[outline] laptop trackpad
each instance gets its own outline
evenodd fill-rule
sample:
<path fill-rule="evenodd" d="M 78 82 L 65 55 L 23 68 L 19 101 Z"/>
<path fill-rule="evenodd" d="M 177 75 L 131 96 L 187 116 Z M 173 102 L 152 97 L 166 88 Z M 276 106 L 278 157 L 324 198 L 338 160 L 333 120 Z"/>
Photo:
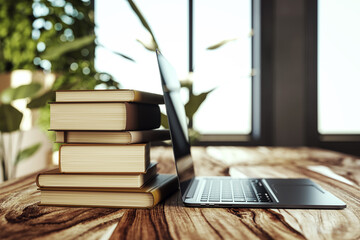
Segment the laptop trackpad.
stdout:
<path fill-rule="evenodd" d="M 288 202 L 294 204 L 314 204 L 323 199 L 325 195 L 323 191 L 316 186 L 310 183 L 309 184 L 305 183 L 277 183 L 271 185 L 280 203 L 286 203 Z"/>

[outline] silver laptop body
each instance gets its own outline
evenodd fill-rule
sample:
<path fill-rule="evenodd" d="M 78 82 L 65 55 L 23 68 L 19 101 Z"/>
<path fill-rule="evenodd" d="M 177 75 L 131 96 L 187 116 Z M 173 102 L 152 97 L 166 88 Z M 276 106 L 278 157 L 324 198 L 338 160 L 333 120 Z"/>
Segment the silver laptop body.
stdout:
<path fill-rule="evenodd" d="M 183 203 L 187 206 L 202 207 L 244 207 L 275 208 L 307 208 L 338 209 L 345 208 L 346 204 L 330 193 L 321 188 L 320 186 L 309 179 L 285 179 L 251 178 L 247 179 L 227 177 L 197 177 L 195 176 L 188 135 L 187 118 L 186 120 L 185 110 L 180 97 L 180 84 L 174 69 L 159 51 L 157 51 L 157 57 L 161 78 L 162 86 L 170 130 L 180 191 Z"/>

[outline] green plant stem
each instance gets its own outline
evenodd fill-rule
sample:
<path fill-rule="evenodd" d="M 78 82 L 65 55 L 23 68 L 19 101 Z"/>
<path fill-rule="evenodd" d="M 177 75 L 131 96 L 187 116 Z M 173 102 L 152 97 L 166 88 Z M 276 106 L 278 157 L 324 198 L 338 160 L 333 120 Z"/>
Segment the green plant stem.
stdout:
<path fill-rule="evenodd" d="M 23 131 L 20 130 L 19 133 L 17 147 L 16 155 L 21 151 L 21 147 L 23 136 Z M 13 178 L 17 177 L 16 176 L 17 166 L 17 164 L 13 164 L 11 173 L 10 177 Z"/>

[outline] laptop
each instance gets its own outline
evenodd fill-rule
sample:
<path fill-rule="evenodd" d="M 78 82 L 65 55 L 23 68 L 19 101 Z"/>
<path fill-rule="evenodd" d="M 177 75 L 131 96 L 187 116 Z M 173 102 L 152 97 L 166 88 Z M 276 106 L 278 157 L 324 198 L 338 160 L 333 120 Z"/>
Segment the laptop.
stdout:
<path fill-rule="evenodd" d="M 169 125 L 180 191 L 182 200 L 185 206 L 200 207 L 209 207 L 276 208 L 304 208 L 327 209 L 339 209 L 347 207 L 345 203 L 309 179 L 285 179 L 263 178 L 248 178 L 218 177 L 220 176 L 207 177 L 195 176 L 193 163 L 191 155 L 187 123 L 184 106 L 181 100 L 180 93 L 180 83 L 177 77 L 174 69 L 161 53 L 157 50 L 157 57 L 160 74 L 165 104 Z"/>

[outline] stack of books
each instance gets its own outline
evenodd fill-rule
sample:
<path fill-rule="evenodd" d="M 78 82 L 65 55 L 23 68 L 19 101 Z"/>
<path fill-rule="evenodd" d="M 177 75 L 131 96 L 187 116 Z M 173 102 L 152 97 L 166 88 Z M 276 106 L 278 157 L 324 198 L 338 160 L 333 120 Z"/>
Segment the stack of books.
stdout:
<path fill-rule="evenodd" d="M 41 193 L 41 205 L 114 207 L 152 207 L 178 189 L 177 177 L 173 175 L 157 174 L 156 163 L 150 163 L 150 141 L 162 141 L 170 139 L 169 130 L 159 130 L 160 122 L 160 113 L 159 104 L 163 104 L 163 97 L 160 95 L 132 90 L 79 90 L 75 91 L 56 91 L 56 102 L 50 103 L 50 130 L 56 131 L 56 142 L 62 143 L 59 152 L 59 168 L 39 174 L 36 181 Z"/>

